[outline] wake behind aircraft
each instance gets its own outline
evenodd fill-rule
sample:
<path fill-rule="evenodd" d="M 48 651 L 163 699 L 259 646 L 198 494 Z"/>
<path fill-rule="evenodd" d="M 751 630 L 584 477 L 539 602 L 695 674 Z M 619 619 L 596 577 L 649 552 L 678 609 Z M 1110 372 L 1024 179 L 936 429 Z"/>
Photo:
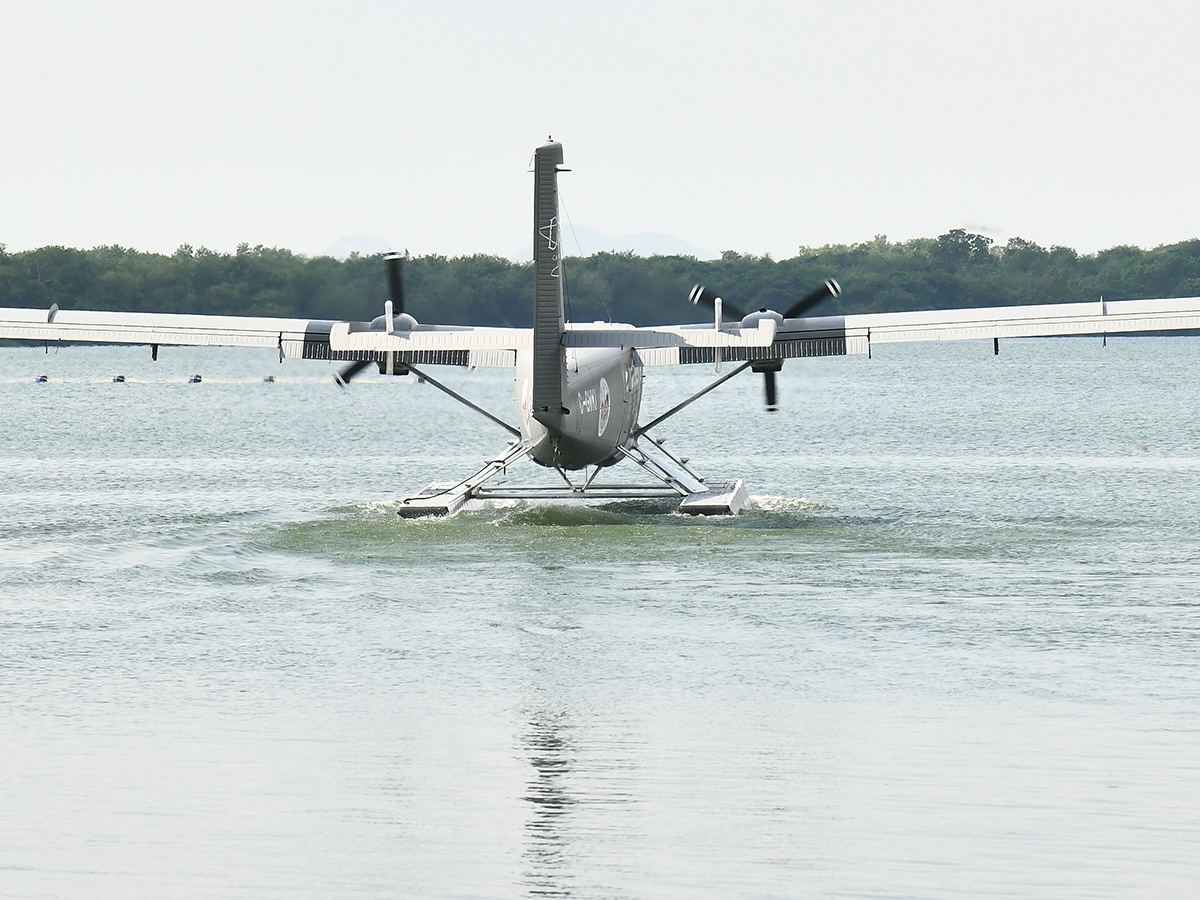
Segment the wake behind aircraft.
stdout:
<path fill-rule="evenodd" d="M 1200 297 L 818 317 L 804 315 L 841 288 L 831 279 L 781 313 L 766 308 L 746 313 L 699 284 L 689 298 L 713 314 L 707 323 L 645 327 L 605 323 L 572 323 L 565 320 L 557 178 L 563 169 L 563 145 L 552 140 L 534 151 L 534 325 L 532 329 L 419 324 L 404 308 L 400 256 L 386 256 L 389 294 L 383 314 L 370 322 L 251 317 L 0 308 L 0 338 L 43 342 L 92 342 L 150 345 L 155 359 L 160 345 L 213 345 L 278 348 L 280 357 L 350 362 L 335 378 L 343 387 L 368 365 L 385 375 L 415 375 L 510 432 L 509 445 L 477 471 L 457 483 L 434 483 L 399 504 L 401 517 L 451 515 L 474 499 L 679 499 L 679 511 L 691 514 L 738 514 L 750 505 L 743 480 L 708 481 L 664 445 L 651 431 L 713 389 L 748 369 L 764 375 L 767 410 L 777 409 L 775 375 L 789 359 L 871 353 L 874 344 L 990 338 L 997 353 L 1000 338 L 1122 334 L 1200 329 Z M 468 400 L 427 373 L 430 366 L 507 368 L 514 371 L 517 422 L 515 426 Z M 719 370 L 726 362 L 732 369 L 649 423 L 639 424 L 644 369 L 650 366 L 708 364 Z M 526 458 L 558 476 L 548 485 L 495 484 L 510 467 Z M 641 468 L 648 481 L 615 483 L 599 476 L 624 460 Z"/>

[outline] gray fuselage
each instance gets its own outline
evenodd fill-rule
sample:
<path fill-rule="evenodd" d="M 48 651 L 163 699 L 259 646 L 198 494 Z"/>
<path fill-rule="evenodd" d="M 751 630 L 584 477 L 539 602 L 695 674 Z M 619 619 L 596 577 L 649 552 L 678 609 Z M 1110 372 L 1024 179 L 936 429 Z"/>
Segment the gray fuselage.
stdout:
<path fill-rule="evenodd" d="M 623 458 L 619 448 L 626 445 L 636 425 L 642 393 L 642 369 L 634 350 L 607 348 L 581 349 L 562 348 L 562 407 L 556 411 L 534 411 L 532 404 L 534 381 L 533 352 L 518 352 L 516 371 L 516 399 L 521 438 L 533 448 L 533 459 L 540 464 L 570 470 L 610 465 Z"/>

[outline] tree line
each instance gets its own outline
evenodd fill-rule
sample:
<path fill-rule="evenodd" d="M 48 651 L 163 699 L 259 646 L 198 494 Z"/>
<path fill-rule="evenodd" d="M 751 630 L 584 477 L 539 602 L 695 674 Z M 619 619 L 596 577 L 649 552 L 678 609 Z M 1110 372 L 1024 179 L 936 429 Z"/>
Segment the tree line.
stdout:
<path fill-rule="evenodd" d="M 708 262 L 685 256 L 640 257 L 631 253 L 603 253 L 564 261 L 568 316 L 575 321 L 616 321 L 642 325 L 703 320 L 704 315 L 687 304 L 691 285 L 704 282 L 738 307 L 783 309 L 828 278 L 837 278 L 845 292 L 812 312 L 818 315 L 1064 302 L 1200 295 L 1200 239 L 1145 250 L 1127 245 L 1085 255 L 1063 246 L 1043 247 L 1017 237 L 997 246 L 990 238 L 958 229 L 936 237 L 891 243 L 884 235 L 864 243 L 800 248 L 794 257 L 780 260 L 728 251 Z M 0 306 L 116 310 L 368 320 L 381 313 L 387 291 L 384 267 L 379 256 L 308 257 L 283 249 L 241 245 L 232 255 L 185 245 L 169 256 L 114 246 L 80 249 L 52 246 L 16 253 L 0 248 Z M 421 322 L 525 327 L 532 324 L 533 266 L 486 254 L 455 257 L 431 255 L 405 259 L 404 272 L 405 307 Z"/>

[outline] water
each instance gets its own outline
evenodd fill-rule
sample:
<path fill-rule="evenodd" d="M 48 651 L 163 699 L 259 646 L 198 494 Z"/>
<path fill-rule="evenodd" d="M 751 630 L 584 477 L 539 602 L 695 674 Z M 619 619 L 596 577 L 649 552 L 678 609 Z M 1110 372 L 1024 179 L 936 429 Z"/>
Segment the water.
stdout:
<path fill-rule="evenodd" d="M 504 444 L 504 433 L 426 386 L 374 378 L 337 392 L 327 364 L 276 363 L 268 353 L 165 348 L 153 365 L 145 348 L 0 349 L 0 858 L 2 897 L 266 897 L 1190 897 L 1200 874 L 1200 439 L 1195 338 L 1013 342 L 893 348 L 862 358 L 791 362 L 780 378 L 782 413 L 763 413 L 758 379 L 731 383 L 663 427 L 668 444 L 713 477 L 745 477 L 757 508 L 737 519 L 695 521 L 651 503 L 580 507 L 502 505 L 438 522 L 402 522 L 394 501 L 434 480 L 461 477 Z M 667 408 L 711 375 L 700 369 L 648 371 L 645 419 Z M 511 379 L 501 372 L 447 372 L 448 381 L 511 419 Z"/>

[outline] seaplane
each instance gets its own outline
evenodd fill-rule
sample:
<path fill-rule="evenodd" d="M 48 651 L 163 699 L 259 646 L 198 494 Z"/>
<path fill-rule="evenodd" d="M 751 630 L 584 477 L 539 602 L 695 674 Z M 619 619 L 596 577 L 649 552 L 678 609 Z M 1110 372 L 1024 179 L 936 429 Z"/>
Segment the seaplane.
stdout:
<path fill-rule="evenodd" d="M 564 315 L 564 277 L 557 179 L 565 169 L 562 144 L 551 140 L 534 151 L 534 327 L 504 328 L 420 323 L 405 310 L 400 255 L 385 256 L 389 295 L 382 315 L 370 322 L 75 310 L 0 308 L 0 339 L 53 343 L 108 343 L 148 345 L 155 360 L 160 346 L 203 345 L 277 348 L 279 357 L 349 362 L 334 378 L 343 387 L 372 364 L 385 376 L 414 375 L 509 433 L 507 446 L 460 482 L 434 483 L 398 503 L 400 517 L 452 516 L 474 501 L 672 499 L 683 514 L 735 516 L 751 504 L 742 479 L 709 480 L 693 469 L 685 457 L 669 452 L 653 430 L 705 395 L 747 370 L 763 374 L 767 411 L 777 410 L 776 376 L 786 360 L 871 353 L 874 345 L 919 341 L 991 340 L 996 354 L 1001 339 L 1200 330 L 1200 298 L 1130 300 L 836 316 L 805 315 L 841 289 L 832 278 L 781 312 L 763 308 L 748 313 L 701 284 L 692 289 L 690 300 L 712 316 L 702 323 L 645 327 L 620 324 L 567 322 Z M 516 424 L 477 405 L 429 373 L 431 367 L 495 367 L 514 371 Z M 649 366 L 714 365 L 717 378 L 648 423 L 639 420 L 645 370 Z M 548 474 L 549 484 L 512 484 L 510 468 L 529 460 Z M 641 471 L 640 481 L 612 481 L 608 475 L 619 462 Z"/>

